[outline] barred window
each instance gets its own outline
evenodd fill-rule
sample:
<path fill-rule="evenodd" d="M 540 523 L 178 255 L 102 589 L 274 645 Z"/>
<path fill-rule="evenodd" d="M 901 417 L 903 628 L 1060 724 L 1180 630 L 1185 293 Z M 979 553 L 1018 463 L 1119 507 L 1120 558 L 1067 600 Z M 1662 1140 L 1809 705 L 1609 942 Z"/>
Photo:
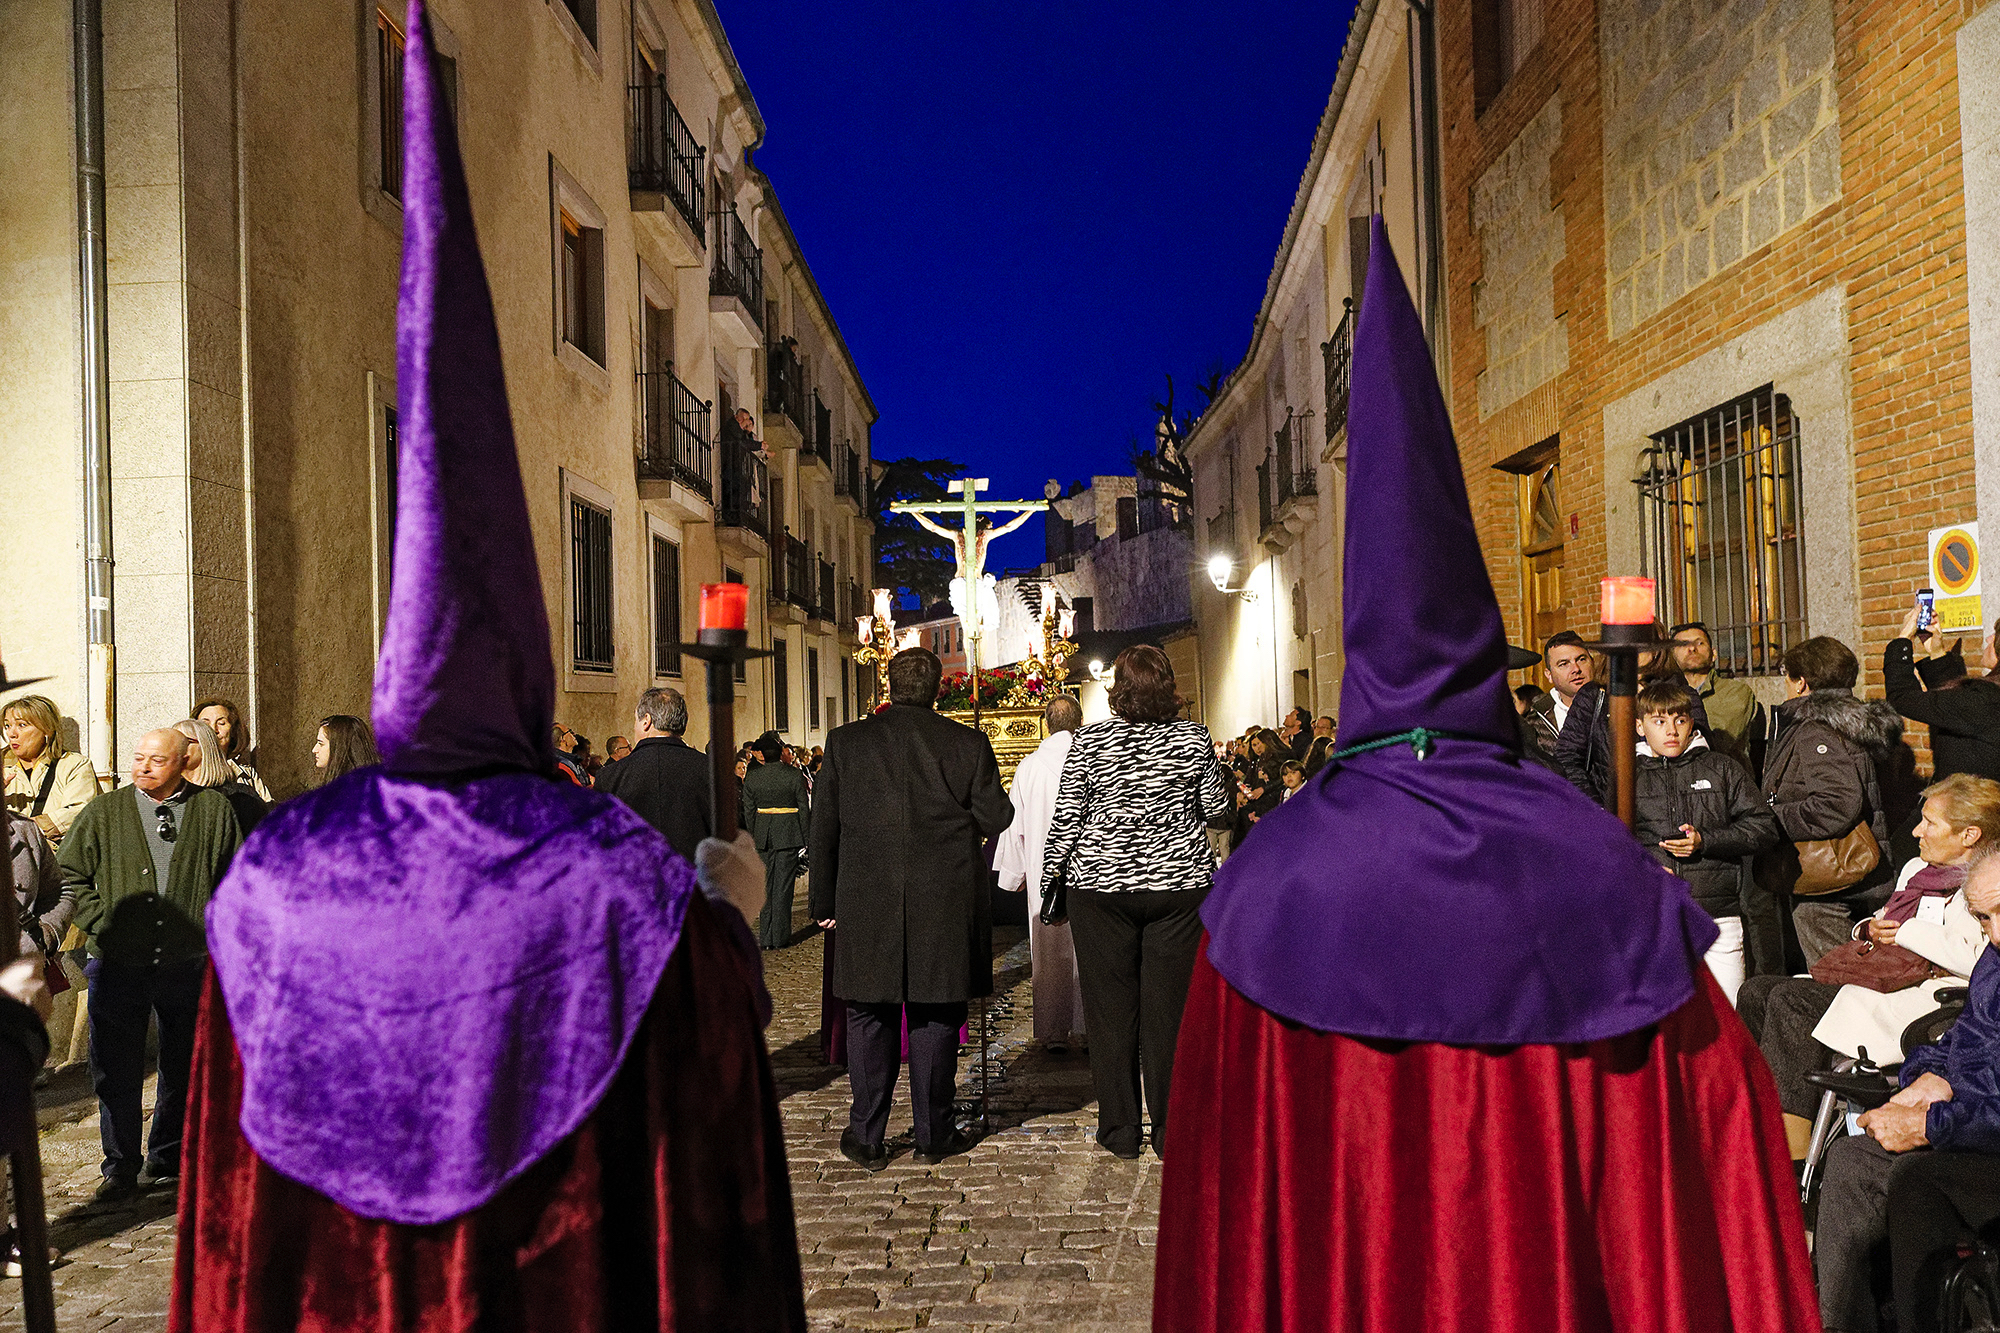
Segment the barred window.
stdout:
<path fill-rule="evenodd" d="M 808 647 L 806 657 L 805 695 L 808 708 L 808 729 L 818 730 L 821 725 L 819 654 L 818 649 Z"/>
<path fill-rule="evenodd" d="M 1698 621 L 1707 625 L 1719 668 L 1732 675 L 1774 674 L 1785 648 L 1807 636 L 1798 484 L 1801 439 L 1788 399 L 1768 385 L 1654 436 L 1639 479 L 1643 568 L 1658 581 L 1660 614 L 1669 624 Z"/>
<path fill-rule="evenodd" d="M 573 669 L 578 672 L 605 673 L 613 672 L 611 515 L 608 511 L 573 493 L 570 500 L 572 557 Z"/>
<path fill-rule="evenodd" d="M 663 677 L 679 677 L 682 673 L 681 636 L 681 590 L 680 549 L 677 544 L 657 534 L 652 537 L 653 591 L 654 674 Z"/>
<path fill-rule="evenodd" d="M 773 637 L 772 671 L 774 686 L 773 728 L 780 733 L 790 730 L 788 674 L 788 641 L 782 637 Z"/>
<path fill-rule="evenodd" d="M 379 187 L 384 194 L 400 202 L 403 192 L 403 172 L 402 137 L 404 70 L 406 44 L 403 30 L 386 12 L 378 10 L 376 16 L 378 100 L 377 128 L 379 163 Z"/>

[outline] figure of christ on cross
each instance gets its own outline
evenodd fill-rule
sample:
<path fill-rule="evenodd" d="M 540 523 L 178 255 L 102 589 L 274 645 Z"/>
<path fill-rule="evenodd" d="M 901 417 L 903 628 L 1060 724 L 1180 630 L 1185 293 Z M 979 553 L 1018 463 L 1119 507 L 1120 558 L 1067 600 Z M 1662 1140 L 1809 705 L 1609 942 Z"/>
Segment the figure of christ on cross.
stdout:
<path fill-rule="evenodd" d="M 997 502 L 977 500 L 977 492 L 987 489 L 988 479 L 968 478 L 949 482 L 949 492 L 962 498 L 939 502 L 898 502 L 890 505 L 891 512 L 908 513 L 927 530 L 951 541 L 956 557 L 957 576 L 954 581 L 954 606 L 966 622 L 967 636 L 974 646 L 968 662 L 977 670 L 977 644 L 982 635 L 982 598 L 986 550 L 993 539 L 1017 529 L 1046 507 L 1046 501 Z M 929 515 L 959 514 L 962 523 L 956 530 L 933 520 Z M 984 515 L 1015 512 L 1013 519 L 996 527 Z"/>

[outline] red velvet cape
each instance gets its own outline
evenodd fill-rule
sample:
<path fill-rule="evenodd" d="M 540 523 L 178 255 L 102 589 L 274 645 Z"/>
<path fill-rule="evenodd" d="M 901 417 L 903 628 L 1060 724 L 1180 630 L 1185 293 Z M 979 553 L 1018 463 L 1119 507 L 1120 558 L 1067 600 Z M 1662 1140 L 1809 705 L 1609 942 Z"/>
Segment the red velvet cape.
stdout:
<path fill-rule="evenodd" d="M 1293 1025 L 1242 997 L 1209 965 L 1204 938 L 1181 1028 L 1170 1111 L 1173 1150 L 1164 1166 L 1154 1309 L 1155 1333 L 1727 1333 L 1816 1333 L 1821 1328 L 1794 1178 L 1773 1083 L 1759 1051 L 1704 968 L 1694 997 L 1654 1027 L 1586 1045 L 1479 1048 L 1363 1041 Z"/>
<path fill-rule="evenodd" d="M 242 1066 L 213 972 L 204 995 L 191 1081 L 169 1330 L 179 1333 L 336 1333 L 444 1333 L 457 1330 L 593 1333 L 597 1330 L 805 1330 L 802 1282 L 775 1086 L 756 1017 L 754 965 L 729 938 L 713 908 L 697 894 L 689 903 L 683 933 L 621 1071 L 604 1099 L 579 1129 L 484 1206 L 444 1223 L 422 1228 L 363 1218 L 262 1164 L 239 1130 Z"/>

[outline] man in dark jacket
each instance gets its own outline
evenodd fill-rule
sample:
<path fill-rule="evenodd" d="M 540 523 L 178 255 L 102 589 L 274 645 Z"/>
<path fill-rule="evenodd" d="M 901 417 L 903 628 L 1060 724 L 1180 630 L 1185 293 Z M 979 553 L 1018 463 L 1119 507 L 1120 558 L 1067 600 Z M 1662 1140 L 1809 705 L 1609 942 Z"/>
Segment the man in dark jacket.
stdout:
<path fill-rule="evenodd" d="M 91 1074 L 100 1103 L 101 1136 L 105 1154 L 98 1200 L 128 1198 L 137 1188 L 178 1181 L 187 1086 L 207 960 L 206 908 L 241 840 L 234 812 L 224 795 L 185 782 L 187 742 L 176 729 L 166 728 L 145 733 L 138 741 L 129 786 L 103 795 L 84 808 L 63 841 L 58 856 L 65 888 L 75 895 L 74 923 L 87 937 Z M 149 1141 L 141 1152 L 142 1094 L 149 1015 L 158 1015 L 160 1036 L 155 1109 Z"/>
<path fill-rule="evenodd" d="M 1717 921 L 1722 933 L 1705 958 L 1732 1005 L 1745 975 L 1741 894 L 1742 860 L 1776 844 L 1780 832 L 1764 798 L 1740 763 L 1710 747 L 1692 728 L 1693 690 L 1676 679 L 1661 679 L 1642 689 L 1636 702 L 1643 742 L 1635 768 L 1635 835 L 1661 865 L 1684 880 L 1697 903 Z"/>
<path fill-rule="evenodd" d="M 969 998 L 991 994 L 991 878 L 981 845 L 1007 828 L 1013 817 L 991 745 L 983 734 L 939 716 L 933 708 L 942 672 L 938 657 L 924 649 L 898 652 L 889 664 L 890 708 L 830 733 L 812 807 L 810 899 L 812 915 L 825 928 L 839 927 L 833 970 L 833 994 L 848 1002 L 848 1061 L 854 1103 L 841 1152 L 871 1171 L 887 1165 L 884 1132 L 898 1069 L 900 1016 L 907 1010 L 916 1161 L 930 1165 L 971 1145 L 951 1124 L 958 1030 L 966 1018 Z"/>
<path fill-rule="evenodd" d="M 1883 660 L 1884 695 L 1900 716 L 1929 726 L 1935 781 L 1961 772 L 2000 780 L 2000 684 L 1981 676 L 1969 676 L 1960 652 L 1950 651 L 1918 661 L 1915 655 L 1915 612 L 1904 623 L 1903 633 L 1888 643 Z"/>
<path fill-rule="evenodd" d="M 663 835 L 673 849 L 692 864 L 698 842 L 712 834 L 714 827 L 709 763 L 706 756 L 683 741 L 689 715 L 683 694 L 671 688 L 652 688 L 643 693 L 636 708 L 635 730 L 638 740 L 627 757 L 607 766 L 598 777 L 596 788 L 617 796 Z"/>
<path fill-rule="evenodd" d="M 811 805 L 806 778 L 801 769 L 783 761 L 785 747 L 776 732 L 767 732 L 757 741 L 756 752 L 761 761 L 752 767 L 744 778 L 741 791 L 743 826 L 751 833 L 766 870 L 766 897 L 758 928 L 760 946 L 768 951 L 789 945 L 800 850 L 807 844 Z"/>

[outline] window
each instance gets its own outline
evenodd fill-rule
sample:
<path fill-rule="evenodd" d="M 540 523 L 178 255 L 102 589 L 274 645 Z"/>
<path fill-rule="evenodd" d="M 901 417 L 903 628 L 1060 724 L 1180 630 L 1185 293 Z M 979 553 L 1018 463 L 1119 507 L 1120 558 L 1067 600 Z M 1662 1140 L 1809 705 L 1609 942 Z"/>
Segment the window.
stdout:
<path fill-rule="evenodd" d="M 774 684 L 773 717 L 774 729 L 782 733 L 790 729 L 789 706 L 788 665 L 789 648 L 787 640 L 780 636 L 774 636 L 772 663 L 772 671 Z"/>
<path fill-rule="evenodd" d="M 725 567 L 723 571 L 723 582 L 741 584 L 745 582 L 744 576 L 740 571 Z M 747 681 L 746 664 L 740 660 L 735 664 L 734 677 L 735 682 L 741 684 Z"/>
<path fill-rule="evenodd" d="M 1116 520 L 1118 536 L 1121 540 L 1135 538 L 1139 533 L 1139 522 L 1138 503 L 1135 496 L 1121 496 L 1116 499 Z"/>
<path fill-rule="evenodd" d="M 1474 0 L 1474 74 L 1475 110 L 1482 113 L 1542 41 L 1543 29 L 1542 0 Z"/>
<path fill-rule="evenodd" d="M 377 10 L 377 40 L 379 187 L 384 194 L 400 202 L 403 192 L 403 163 L 402 140 L 404 68 L 406 42 L 404 33 L 385 11 Z"/>
<path fill-rule="evenodd" d="M 840 664 L 841 708 L 840 716 L 842 723 L 852 722 L 853 718 L 852 663 L 850 659 L 842 658 Z"/>
<path fill-rule="evenodd" d="M 806 670 L 805 691 L 808 708 L 808 728 L 815 731 L 821 727 L 819 652 L 817 648 L 808 648 L 806 655 Z"/>
<path fill-rule="evenodd" d="M 595 48 L 597 41 L 597 17 L 595 0 L 556 0 L 574 21 L 575 26 L 586 42 Z"/>
<path fill-rule="evenodd" d="M 561 243 L 560 274 L 562 339 L 599 365 L 604 363 L 602 303 L 603 277 L 603 230 L 582 224 L 567 208 L 560 210 Z"/>
<path fill-rule="evenodd" d="M 611 512 L 579 494 L 570 494 L 571 551 L 571 602 L 573 629 L 572 668 L 578 672 L 605 674 L 613 672 Z"/>
<path fill-rule="evenodd" d="M 1788 399 L 1767 386 L 1653 436 L 1639 479 L 1643 568 L 1659 582 L 1659 613 L 1668 624 L 1699 620 L 1707 624 L 1720 669 L 1736 675 L 1776 673 L 1783 650 L 1806 635 L 1806 614 L 1798 485 L 1800 438 Z"/>
<path fill-rule="evenodd" d="M 654 675 L 662 677 L 679 677 L 682 673 L 681 638 L 681 577 L 680 546 L 660 535 L 654 534 L 651 541 L 652 550 L 654 659 Z"/>

